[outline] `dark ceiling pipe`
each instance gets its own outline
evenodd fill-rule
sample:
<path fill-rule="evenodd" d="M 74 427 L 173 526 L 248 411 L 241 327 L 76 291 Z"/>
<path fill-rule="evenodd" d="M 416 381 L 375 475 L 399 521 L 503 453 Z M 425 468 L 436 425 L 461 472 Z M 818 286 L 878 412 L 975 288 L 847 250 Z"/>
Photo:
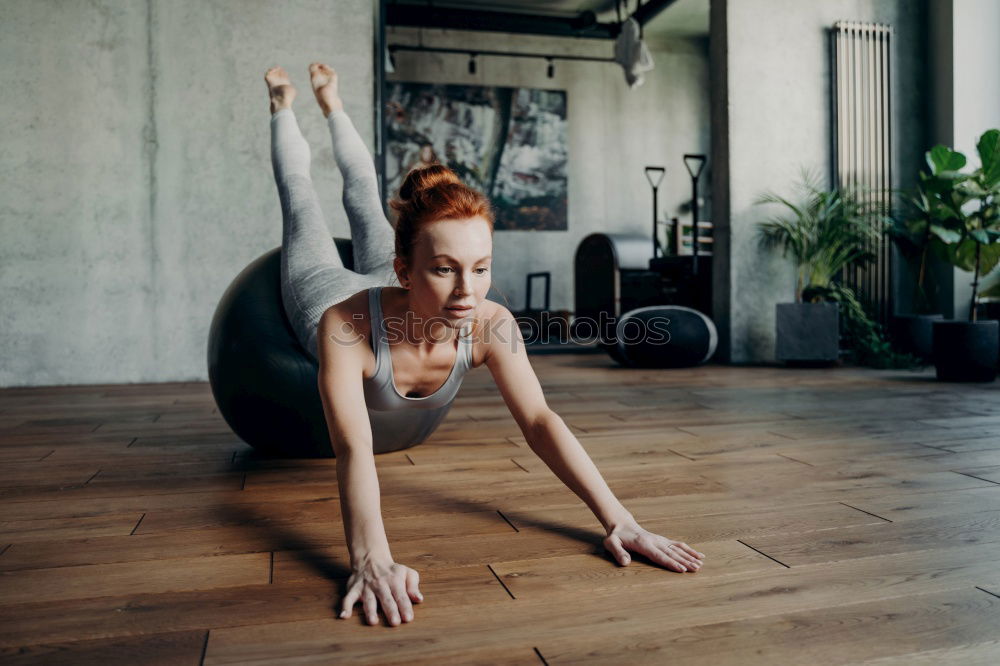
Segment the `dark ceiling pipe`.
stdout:
<path fill-rule="evenodd" d="M 599 24 L 593 12 L 584 12 L 575 17 L 561 17 L 431 6 L 393 4 L 387 6 L 386 24 L 392 26 L 437 28 L 444 29 L 489 31 L 522 34 L 538 34 L 552 36 L 610 38 L 617 35 L 618 28 L 616 24 Z"/>
<path fill-rule="evenodd" d="M 530 52 L 517 52 L 471 49 L 467 48 L 463 49 L 397 44 L 390 44 L 386 47 L 391 55 L 398 51 L 423 52 L 430 52 L 452 54 L 467 54 L 470 58 L 470 75 L 475 73 L 473 62 L 477 56 L 497 56 L 508 57 L 541 58 L 551 61 L 555 60 L 601 62 L 615 62 L 614 58 L 608 57 L 599 57 L 572 55 L 565 55 Z"/>
<path fill-rule="evenodd" d="M 640 26 L 644 26 L 651 20 L 677 0 L 650 0 L 649 2 L 641 3 L 635 12 L 631 16 L 638 22 Z"/>
<path fill-rule="evenodd" d="M 620 32 L 618 23 L 599 23 L 593 11 L 585 11 L 572 17 L 565 17 L 479 10 L 460 8 L 395 3 L 386 6 L 386 26 L 419 27 L 460 30 L 471 30 L 569 37 L 584 37 L 614 39 Z M 648 0 L 639 7 L 633 16 L 643 26 L 676 0 Z"/>

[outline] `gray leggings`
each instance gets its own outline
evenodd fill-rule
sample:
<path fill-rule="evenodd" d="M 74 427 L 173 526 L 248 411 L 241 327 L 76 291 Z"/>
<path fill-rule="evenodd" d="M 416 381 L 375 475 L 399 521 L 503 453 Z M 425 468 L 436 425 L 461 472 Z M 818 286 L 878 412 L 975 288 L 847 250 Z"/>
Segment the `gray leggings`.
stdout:
<path fill-rule="evenodd" d="M 281 260 L 281 293 L 286 314 L 299 341 L 314 358 L 318 358 L 316 334 L 319 319 L 326 309 L 358 292 L 374 286 L 387 286 L 393 281 L 394 230 L 386 218 L 381 205 L 373 160 L 350 119 L 343 111 L 333 111 L 327 119 L 332 138 L 334 157 L 343 177 L 343 201 L 351 231 L 355 270 L 348 269 L 343 265 L 325 222 L 310 173 L 310 149 L 290 108 L 273 113 L 271 120 L 272 164 L 282 209 L 283 225 Z"/>

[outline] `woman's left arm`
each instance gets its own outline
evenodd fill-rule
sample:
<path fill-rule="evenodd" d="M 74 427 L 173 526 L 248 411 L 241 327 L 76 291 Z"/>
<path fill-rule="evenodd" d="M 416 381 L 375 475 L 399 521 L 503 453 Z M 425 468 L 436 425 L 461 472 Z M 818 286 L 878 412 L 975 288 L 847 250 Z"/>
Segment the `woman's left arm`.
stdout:
<path fill-rule="evenodd" d="M 530 364 L 516 320 L 506 307 L 498 306 L 498 310 L 489 323 L 489 336 L 484 337 L 488 344 L 485 361 L 509 409 L 533 452 L 592 510 L 607 532 L 603 545 L 622 566 L 630 562 L 629 550 L 643 554 L 655 563 L 677 571 L 698 570 L 704 555 L 684 543 L 658 535 L 643 529 L 615 496 L 582 446 L 560 417 L 548 407 L 538 380 Z"/>

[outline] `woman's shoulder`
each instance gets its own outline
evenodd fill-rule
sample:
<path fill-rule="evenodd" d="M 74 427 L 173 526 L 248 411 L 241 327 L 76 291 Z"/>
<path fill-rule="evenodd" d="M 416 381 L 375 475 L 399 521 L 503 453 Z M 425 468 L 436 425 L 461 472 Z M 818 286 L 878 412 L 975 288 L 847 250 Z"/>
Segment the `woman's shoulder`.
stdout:
<path fill-rule="evenodd" d="M 506 306 L 495 301 L 485 299 L 480 306 L 476 324 L 473 330 L 473 368 L 485 363 L 489 356 L 491 348 L 497 344 L 509 344 L 517 334 L 517 325 L 516 318 Z"/>
<path fill-rule="evenodd" d="M 322 316 L 324 318 L 335 318 L 339 320 L 362 322 L 365 326 L 369 326 L 370 309 L 369 306 L 369 290 L 366 289 L 358 292 L 337 303 L 330 306 L 325 310 Z"/>
<path fill-rule="evenodd" d="M 342 343 L 341 347 L 355 349 L 360 354 L 366 357 L 371 355 L 370 344 L 357 344 L 363 342 L 368 343 L 371 333 L 371 326 L 368 290 L 362 290 L 327 308 L 321 316 L 318 329 L 323 338 Z M 320 346 L 321 354 L 324 347 Z"/>
<path fill-rule="evenodd" d="M 514 318 L 509 309 L 501 303 L 485 298 L 481 305 L 480 312 L 481 319 L 487 322 L 495 322 Z"/>

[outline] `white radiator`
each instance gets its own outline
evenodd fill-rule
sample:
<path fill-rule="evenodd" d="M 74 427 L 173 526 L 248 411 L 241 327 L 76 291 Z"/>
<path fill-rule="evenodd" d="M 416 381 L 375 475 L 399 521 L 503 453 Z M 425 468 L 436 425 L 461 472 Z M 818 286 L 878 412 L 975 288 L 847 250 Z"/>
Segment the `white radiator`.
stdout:
<path fill-rule="evenodd" d="M 837 22 L 832 30 L 833 127 L 834 167 L 839 188 L 855 186 L 869 192 L 881 204 L 884 211 L 890 211 L 893 182 L 893 157 L 891 56 L 892 26 L 871 23 Z M 886 234 L 869 247 L 875 258 L 861 266 L 846 268 L 841 276 L 843 283 L 853 289 L 864 306 L 879 321 L 885 325 L 891 312 L 891 242 Z"/>

